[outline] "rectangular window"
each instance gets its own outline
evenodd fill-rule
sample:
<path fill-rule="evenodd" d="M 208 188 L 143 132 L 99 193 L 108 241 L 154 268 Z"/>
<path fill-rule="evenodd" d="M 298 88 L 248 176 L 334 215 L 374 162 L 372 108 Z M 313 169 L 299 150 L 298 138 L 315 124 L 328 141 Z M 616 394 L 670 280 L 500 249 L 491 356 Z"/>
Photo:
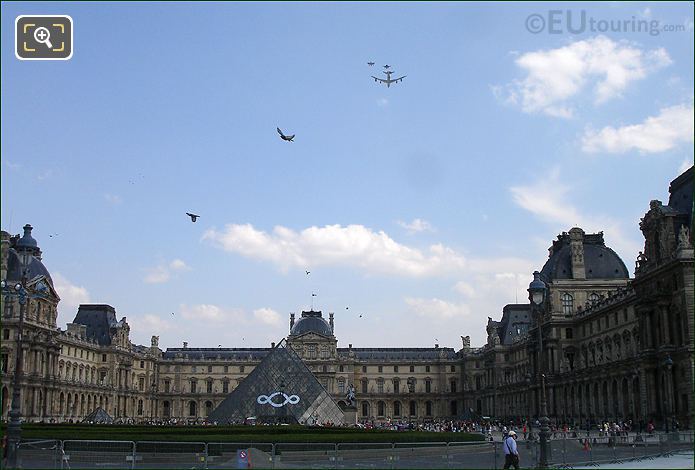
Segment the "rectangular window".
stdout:
<path fill-rule="evenodd" d="M 339 371 L 342 372 L 344 372 L 344 366 L 342 365 L 339 366 Z"/>
<path fill-rule="evenodd" d="M 307 347 L 308 358 L 311 359 L 316 359 L 317 357 L 317 345 L 315 344 L 308 344 Z"/>
<path fill-rule="evenodd" d="M 428 365 L 426 365 L 425 370 L 428 374 L 430 371 L 430 366 Z"/>
<path fill-rule="evenodd" d="M 245 371 L 245 365 L 244 367 L 243 365 L 239 367 L 240 371 L 239 369 L 240 373 L 244 373 Z"/>
<path fill-rule="evenodd" d="M 457 389 L 456 385 L 456 381 L 455 380 L 451 380 L 450 383 L 451 393 L 456 393 L 456 389 Z"/>
<path fill-rule="evenodd" d="M 213 366 L 209 365 L 208 368 L 208 373 L 212 373 L 213 369 Z"/>
<path fill-rule="evenodd" d="M 101 372 L 100 370 L 100 384 L 105 385 L 106 383 L 106 378 L 107 372 L 102 370 Z"/>
<path fill-rule="evenodd" d="M 398 373 L 399 372 L 399 368 L 396 364 L 396 366 L 394 366 L 394 373 Z"/>
<path fill-rule="evenodd" d="M 224 372 L 225 374 L 228 373 L 229 369 L 229 367 L 225 365 L 224 368 Z"/>
<path fill-rule="evenodd" d="M 409 372 L 415 372 L 415 366 L 411 365 L 409 370 L 411 371 Z"/>
<path fill-rule="evenodd" d="M 141 360 L 140 363 L 140 368 L 143 369 L 144 369 L 144 361 Z"/>
<path fill-rule="evenodd" d="M 381 366 L 378 366 L 378 371 L 379 373 L 383 373 L 383 366 L 379 365 Z"/>
<path fill-rule="evenodd" d="M 223 383 L 223 387 L 222 390 L 224 394 L 229 393 L 229 382 L 225 380 Z"/>
<path fill-rule="evenodd" d="M 398 379 L 394 379 L 393 381 L 394 393 L 397 394 L 400 392 L 400 382 Z"/>
<path fill-rule="evenodd" d="M 1 355 L 2 359 L 1 368 L 2 373 L 7 373 L 8 371 L 8 360 L 9 362 L 8 354 L 3 354 Z"/>
<path fill-rule="evenodd" d="M 9 340 L 10 336 L 10 330 L 8 329 L 4 329 L 3 332 L 3 339 L 5 340 Z"/>
<path fill-rule="evenodd" d="M 345 394 L 345 384 L 344 380 L 339 380 L 338 383 L 338 391 L 341 395 Z"/>
<path fill-rule="evenodd" d="M 197 381 L 193 380 L 191 382 L 191 393 L 196 393 L 197 389 Z"/>
<path fill-rule="evenodd" d="M 362 372 L 365 373 L 367 372 L 367 366 L 362 366 Z"/>
<path fill-rule="evenodd" d="M 213 381 L 211 380 L 209 381 L 207 381 L 207 393 L 210 394 L 213 392 Z"/>
<path fill-rule="evenodd" d="M 144 378 L 142 377 L 140 377 L 138 383 L 138 387 L 139 391 L 144 391 Z"/>
<path fill-rule="evenodd" d="M 428 380 L 426 381 L 425 382 L 425 392 L 427 393 L 431 393 L 431 382 L 432 381 Z"/>
<path fill-rule="evenodd" d="M 573 339 L 573 332 L 572 328 L 566 328 L 565 331 L 565 335 L 567 339 Z"/>
<path fill-rule="evenodd" d="M 383 394 L 384 392 L 384 382 L 383 380 L 379 380 L 377 383 L 378 393 Z"/>
<path fill-rule="evenodd" d="M 107 354 L 102 354 L 102 362 L 107 362 Z"/>
<path fill-rule="evenodd" d="M 164 391 L 165 393 L 169 393 L 170 391 L 170 380 L 165 380 L 164 383 Z"/>
<path fill-rule="evenodd" d="M 362 386 L 362 393 L 366 394 L 367 392 L 368 394 L 368 382 L 365 378 L 365 380 L 363 380 L 361 384 Z"/>

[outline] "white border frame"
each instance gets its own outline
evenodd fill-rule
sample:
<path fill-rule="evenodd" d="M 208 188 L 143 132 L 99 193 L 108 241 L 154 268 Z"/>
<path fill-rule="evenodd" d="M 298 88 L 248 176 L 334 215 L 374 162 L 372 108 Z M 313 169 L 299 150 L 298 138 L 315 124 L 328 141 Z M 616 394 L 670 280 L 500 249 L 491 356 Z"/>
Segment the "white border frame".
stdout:
<path fill-rule="evenodd" d="M 16 58 L 20 60 L 35 60 L 39 61 L 46 60 L 68 60 L 72 58 L 74 51 L 74 22 L 71 16 L 67 15 L 54 14 L 50 15 L 20 15 L 16 17 L 15 22 L 14 36 L 15 40 L 14 42 L 15 44 L 14 50 Z M 20 19 L 26 17 L 53 17 L 66 18 L 70 20 L 71 26 L 71 34 L 70 38 L 71 46 L 71 50 L 70 55 L 66 57 L 46 58 L 25 58 L 20 56 L 17 51 L 17 37 L 18 39 L 17 29 L 18 23 Z"/>

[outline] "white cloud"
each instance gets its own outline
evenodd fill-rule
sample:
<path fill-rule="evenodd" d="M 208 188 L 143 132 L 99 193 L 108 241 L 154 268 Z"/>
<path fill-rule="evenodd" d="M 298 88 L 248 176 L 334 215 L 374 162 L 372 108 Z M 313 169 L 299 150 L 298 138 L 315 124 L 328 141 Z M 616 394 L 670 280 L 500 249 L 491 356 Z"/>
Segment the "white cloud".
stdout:
<path fill-rule="evenodd" d="M 409 222 L 397 221 L 400 226 L 407 230 L 410 234 L 422 232 L 426 231 L 433 232 L 435 231 L 434 227 L 427 221 L 419 218 L 415 218 L 412 222 L 408 223 Z"/>
<path fill-rule="evenodd" d="M 607 216 L 601 215 L 588 215 L 581 213 L 570 201 L 568 195 L 572 188 L 559 178 L 559 171 L 556 167 L 545 177 L 530 185 L 511 187 L 510 190 L 515 203 L 544 221 L 554 226 L 556 230 L 565 231 L 573 227 L 579 227 L 588 233 L 604 231 L 613 243 L 613 248 L 632 258 L 641 248 L 639 242 L 627 236 L 620 222 Z"/>
<path fill-rule="evenodd" d="M 424 299 L 426 298 L 414 298 L 408 297 L 404 299 L 411 311 L 420 316 L 427 317 L 438 320 L 449 320 L 454 318 L 466 316 L 470 314 L 470 310 L 469 306 L 463 303 L 454 303 L 436 298 Z"/>
<path fill-rule="evenodd" d="M 21 164 L 12 162 L 8 160 L 3 160 L 3 162 L 1 162 L 11 170 L 17 170 L 21 168 Z"/>
<path fill-rule="evenodd" d="M 692 166 L 693 166 L 693 159 L 691 158 L 685 158 L 679 167 L 678 174 L 681 174 L 686 171 Z"/>
<path fill-rule="evenodd" d="M 76 285 L 71 282 L 57 271 L 51 275 L 53 286 L 60 297 L 60 301 L 58 305 L 59 315 L 57 322 L 59 326 L 72 321 L 80 304 L 90 303 L 90 296 L 88 291 L 85 287 Z"/>
<path fill-rule="evenodd" d="M 210 304 L 201 304 L 189 306 L 184 304 L 180 305 L 180 312 L 183 318 L 189 320 L 203 321 L 220 322 L 233 320 L 236 321 L 240 321 L 244 319 L 244 315 L 242 309 L 224 309 L 218 306 Z"/>
<path fill-rule="evenodd" d="M 383 231 L 376 232 L 362 225 L 329 225 L 322 227 L 313 226 L 297 232 L 283 226 L 276 226 L 271 234 L 258 230 L 249 224 L 242 225 L 228 224 L 224 231 L 208 230 L 202 238 L 227 251 L 240 254 L 247 257 L 271 262 L 284 271 L 291 267 L 322 266 L 345 266 L 358 268 L 370 273 L 392 274 L 415 277 L 440 276 L 463 269 L 466 263 L 463 256 L 451 249 L 440 244 L 431 245 L 425 252 L 396 242 Z"/>
<path fill-rule="evenodd" d="M 281 316 L 275 311 L 269 308 L 262 308 L 254 310 L 253 315 L 255 319 L 266 325 L 279 326 L 283 324 L 283 320 Z"/>
<path fill-rule="evenodd" d="M 144 315 L 138 315 L 128 316 L 128 322 L 131 327 L 131 331 L 137 331 L 140 337 L 146 337 L 153 335 L 158 335 L 163 331 L 170 331 L 174 329 L 174 325 L 170 322 L 161 318 L 160 316 L 151 314 L 146 314 Z"/>
<path fill-rule="evenodd" d="M 561 48 L 524 53 L 514 61 L 526 74 L 525 78 L 514 81 L 503 88 L 498 86 L 491 88 L 498 99 L 508 104 L 520 106 L 523 111 L 529 113 L 544 113 L 550 116 L 568 118 L 573 117 L 574 109 L 569 100 L 588 88 L 592 88 L 592 92 L 595 103 L 599 104 L 620 96 L 631 82 L 645 78 L 648 73 L 670 64 L 671 60 L 664 48 L 643 50 L 625 41 L 616 42 L 604 36 L 600 36 L 586 40 L 577 41 Z"/>
<path fill-rule="evenodd" d="M 599 131 L 587 130 L 582 140 L 582 150 L 589 153 L 605 152 L 610 153 L 624 153 L 633 149 L 643 153 L 655 153 L 667 151 L 672 149 L 681 143 L 693 143 L 695 128 L 693 115 L 694 109 L 692 104 L 688 105 L 683 104 L 662 109 L 657 116 L 648 117 L 643 123 L 616 128 L 608 126 Z"/>
<path fill-rule="evenodd" d="M 467 282 L 463 281 L 460 281 L 455 284 L 454 289 L 455 290 L 465 297 L 472 298 L 476 296 L 475 290 L 473 286 Z"/>
<path fill-rule="evenodd" d="M 50 169 L 46 170 L 45 170 L 37 176 L 37 178 L 39 181 L 43 181 L 49 179 L 53 177 L 53 171 Z"/>
<path fill-rule="evenodd" d="M 107 193 L 106 194 L 105 192 L 104 197 L 107 202 L 112 205 L 118 205 L 122 203 L 122 199 L 120 196 Z"/>
<path fill-rule="evenodd" d="M 189 270 L 190 269 L 185 262 L 179 259 L 175 259 L 167 264 L 162 264 L 155 267 L 146 269 L 147 273 L 143 280 L 147 283 L 157 284 L 158 283 L 164 283 L 168 281 L 177 273 Z"/>
<path fill-rule="evenodd" d="M 387 107 L 389 104 L 389 100 L 386 98 L 381 98 L 377 100 L 377 106 L 382 107 Z"/>

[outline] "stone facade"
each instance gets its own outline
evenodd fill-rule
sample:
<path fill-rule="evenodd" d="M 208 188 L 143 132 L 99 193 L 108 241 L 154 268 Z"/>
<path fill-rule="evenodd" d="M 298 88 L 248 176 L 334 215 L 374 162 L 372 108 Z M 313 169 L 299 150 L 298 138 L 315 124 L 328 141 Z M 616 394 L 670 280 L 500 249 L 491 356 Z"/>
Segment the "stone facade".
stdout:
<path fill-rule="evenodd" d="M 349 408 L 346 393 L 354 385 L 357 420 L 383 421 L 390 418 L 421 421 L 444 417 L 474 417 L 519 418 L 539 415 L 541 373 L 546 374 L 549 415 L 558 421 L 579 422 L 626 418 L 646 422 L 677 418 L 682 424 L 692 420 L 694 288 L 693 213 L 693 168 L 672 182 L 668 206 L 654 200 L 640 225 L 645 238 L 645 251 L 639 255 L 633 280 L 621 260 L 604 242 L 602 233 L 587 234 L 578 227 L 560 235 L 549 250 L 549 258 L 539 275 L 549 288 L 541 311 L 534 311 L 529 304 L 506 305 L 499 322 L 488 317 L 486 346 L 472 349 L 469 336 L 462 336 L 462 348 L 396 348 L 338 348 L 332 313 L 327 322 L 321 312 L 302 312 L 299 320 L 291 313 L 287 343 L 302 359 L 342 408 Z M 149 347 L 131 344 L 126 316 L 117 321 L 115 309 L 107 305 L 81 305 L 73 322 L 64 331 L 56 327 L 58 297 L 49 273 L 41 262 L 42 254 L 27 224 L 23 238 L 2 232 L 1 278 L 9 284 L 2 297 L 2 418 L 7 418 L 14 372 L 20 305 L 11 287 L 22 279 L 20 265 L 27 266 L 27 291 L 22 348 L 24 372 L 20 379 L 23 417 L 32 421 L 79 421 L 100 406 L 115 418 L 203 420 L 260 362 L 271 348 L 189 348 L 187 344 L 162 351 L 154 335 Z M 542 357 L 539 353 L 539 319 L 542 331 Z"/>

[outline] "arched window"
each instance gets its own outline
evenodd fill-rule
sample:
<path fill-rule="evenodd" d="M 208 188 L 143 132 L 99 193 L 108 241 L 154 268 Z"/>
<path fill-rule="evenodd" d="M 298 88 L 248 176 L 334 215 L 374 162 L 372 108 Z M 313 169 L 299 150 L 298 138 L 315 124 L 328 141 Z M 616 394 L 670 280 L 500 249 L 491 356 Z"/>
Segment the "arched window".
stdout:
<path fill-rule="evenodd" d="M 432 416 L 432 403 L 431 401 L 427 401 L 426 404 L 426 416 Z"/>
<path fill-rule="evenodd" d="M 573 306 L 573 299 L 572 295 L 568 293 L 564 293 L 561 297 L 562 308 L 563 314 L 567 315 L 571 315 L 574 311 Z"/>
<path fill-rule="evenodd" d="M 596 293 L 591 293 L 588 298 L 588 301 L 590 305 L 594 305 L 595 304 L 600 300 L 600 296 Z"/>
<path fill-rule="evenodd" d="M 365 417 L 369 416 L 369 403 L 365 401 L 363 401 L 362 404 L 362 416 L 366 416 Z"/>
<path fill-rule="evenodd" d="M 385 404 L 383 401 L 379 401 L 377 404 L 377 415 L 380 416 L 385 416 Z"/>
<path fill-rule="evenodd" d="M 378 378 L 377 381 L 377 389 L 378 393 L 383 394 L 384 392 L 384 379 L 382 378 Z"/>
<path fill-rule="evenodd" d="M 401 404 L 399 401 L 395 401 L 393 406 L 394 412 L 394 416 L 398 417 L 401 416 Z"/>
<path fill-rule="evenodd" d="M 189 416 L 194 417 L 197 415 L 196 410 L 196 402 L 194 401 L 190 401 L 189 404 Z"/>
<path fill-rule="evenodd" d="M 425 378 L 425 392 L 427 393 L 431 393 L 431 379 L 427 378 L 426 380 Z"/>
<path fill-rule="evenodd" d="M 346 393 L 345 388 L 345 379 L 341 377 L 342 378 L 338 378 L 337 385 L 338 383 L 338 392 L 342 395 L 344 395 Z"/>
<path fill-rule="evenodd" d="M 367 392 L 368 394 L 368 379 L 365 378 L 361 380 L 362 393 L 366 394 Z"/>
<path fill-rule="evenodd" d="M 170 417 L 171 413 L 170 402 L 168 401 L 164 401 L 163 404 L 163 416 L 166 418 Z"/>
<path fill-rule="evenodd" d="M 400 393 L 400 380 L 396 378 L 397 379 L 393 379 L 393 392 L 396 394 Z"/>
<path fill-rule="evenodd" d="M 417 405 L 415 401 L 412 400 L 409 402 L 409 406 L 410 416 L 417 416 Z"/>
<path fill-rule="evenodd" d="M 458 410 L 457 401 L 453 400 L 455 401 L 451 401 L 450 405 L 451 411 L 451 415 L 453 416 L 457 416 L 458 414 Z"/>
<path fill-rule="evenodd" d="M 213 409 L 213 403 L 210 401 L 206 401 L 205 404 L 205 415 L 206 417 L 209 416 Z"/>
<path fill-rule="evenodd" d="M 197 380 L 195 379 L 191 379 L 190 384 L 190 389 L 191 393 L 196 393 L 197 391 Z M 192 401 L 191 403 L 193 403 Z"/>
<path fill-rule="evenodd" d="M 409 393 L 415 393 L 416 381 L 416 379 L 412 377 L 407 379 L 408 389 Z"/>
<path fill-rule="evenodd" d="M 143 400 L 141 399 L 139 400 L 138 401 L 137 412 L 139 416 L 142 416 L 143 414 Z"/>

